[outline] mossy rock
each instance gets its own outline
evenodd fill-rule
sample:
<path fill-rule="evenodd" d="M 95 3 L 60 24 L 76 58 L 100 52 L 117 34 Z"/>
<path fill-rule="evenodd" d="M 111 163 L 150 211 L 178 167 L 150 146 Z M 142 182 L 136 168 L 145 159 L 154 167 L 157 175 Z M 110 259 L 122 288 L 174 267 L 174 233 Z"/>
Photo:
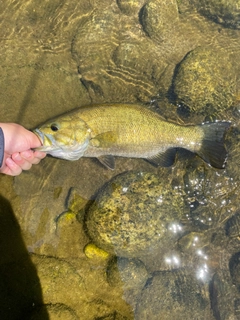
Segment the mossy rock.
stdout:
<path fill-rule="evenodd" d="M 171 241 L 177 237 L 177 233 L 171 232 L 171 226 L 181 220 L 184 215 L 184 207 L 182 194 L 179 190 L 172 188 L 171 184 L 161 179 L 156 175 L 151 173 L 147 173 L 127 172 L 114 177 L 99 193 L 94 203 L 90 207 L 86 216 L 86 225 L 89 236 L 96 245 L 101 248 L 112 254 L 123 257 L 138 257 L 145 253 L 158 248 L 161 253 L 161 249 L 168 248 Z"/>
<path fill-rule="evenodd" d="M 175 77 L 173 81 L 174 91 L 178 103 L 188 106 L 191 111 L 206 115 L 210 115 L 222 112 L 230 107 L 233 103 L 236 92 L 236 78 L 235 73 L 226 53 L 206 48 L 200 47 L 188 53 L 177 68 Z"/>

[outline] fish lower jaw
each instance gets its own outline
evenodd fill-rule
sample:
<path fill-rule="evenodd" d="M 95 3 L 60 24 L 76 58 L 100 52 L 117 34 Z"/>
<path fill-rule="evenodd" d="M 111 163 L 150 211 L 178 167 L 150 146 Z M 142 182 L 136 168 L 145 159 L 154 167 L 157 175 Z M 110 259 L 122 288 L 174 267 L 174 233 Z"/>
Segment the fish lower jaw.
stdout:
<path fill-rule="evenodd" d="M 81 153 L 73 151 L 68 151 L 68 152 L 65 150 L 55 150 L 53 151 L 47 151 L 47 155 L 48 154 L 54 157 L 66 160 L 73 161 L 80 159 L 83 155 L 83 153 Z"/>
<path fill-rule="evenodd" d="M 52 147 L 50 146 L 41 146 L 33 149 L 36 151 L 40 151 L 45 152 L 49 154 L 50 154 L 51 150 L 52 152 Z"/>
<path fill-rule="evenodd" d="M 54 157 L 63 159 L 73 161 L 77 160 L 84 156 L 84 154 L 88 146 L 88 140 L 87 140 L 82 144 L 80 145 L 76 143 L 74 145 L 70 146 L 60 146 L 53 148 L 53 146 L 49 148 L 50 147 L 46 147 L 45 152 L 46 152 L 52 156 Z"/>

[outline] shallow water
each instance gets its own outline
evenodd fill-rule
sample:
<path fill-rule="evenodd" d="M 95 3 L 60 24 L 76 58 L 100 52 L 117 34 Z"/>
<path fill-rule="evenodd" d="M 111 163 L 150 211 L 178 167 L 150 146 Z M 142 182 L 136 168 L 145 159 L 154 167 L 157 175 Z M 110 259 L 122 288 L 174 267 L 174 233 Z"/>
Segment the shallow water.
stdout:
<path fill-rule="evenodd" d="M 3 303 L 0 309 L 1 319 L 171 319 L 237 319 L 239 315 L 239 169 L 239 46 L 239 30 L 233 14 L 231 23 L 223 16 L 212 15 L 187 1 L 126 1 L 122 0 L 62 1 L 15 1 L 5 0 L 0 3 L 0 69 L 1 121 L 20 123 L 30 129 L 52 117 L 80 106 L 94 103 L 121 102 L 148 104 L 153 101 L 154 108 L 166 118 L 183 123 L 200 123 L 206 119 L 231 120 L 234 126 L 227 136 L 229 157 L 226 169 L 217 170 L 208 166 L 196 156 L 180 155 L 172 168 L 156 168 L 143 160 L 116 158 L 116 170 L 105 169 L 97 160 L 84 158 L 73 163 L 48 157 L 37 166 L 15 178 L 1 176 L 1 257 L 0 261 L 1 277 L 0 297 Z M 88 210 L 98 193 L 98 203 L 121 209 L 124 217 L 114 241 L 116 247 L 108 253 L 88 244 L 92 241 L 86 227 Z M 165 235 L 158 246 L 152 242 L 163 223 L 156 214 L 156 202 L 160 205 L 166 200 L 163 213 L 169 220 L 162 230 Z M 147 179 L 132 188 L 132 174 L 144 176 L 154 173 L 158 188 Z M 130 172 L 106 187 L 115 190 L 104 195 L 103 186 L 116 176 L 125 172 Z M 120 249 L 120 242 L 127 239 L 124 249 Z M 107 222 L 112 226 L 112 215 Z M 118 259 L 113 255 L 118 252 Z M 215 13 L 217 8 L 212 4 Z"/>

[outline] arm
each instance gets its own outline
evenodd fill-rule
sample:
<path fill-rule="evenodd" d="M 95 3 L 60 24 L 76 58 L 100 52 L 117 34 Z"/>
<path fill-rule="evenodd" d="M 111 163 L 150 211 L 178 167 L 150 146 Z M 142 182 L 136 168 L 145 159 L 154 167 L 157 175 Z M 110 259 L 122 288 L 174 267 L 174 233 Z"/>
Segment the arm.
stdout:
<path fill-rule="evenodd" d="M 3 145 L 0 145 L 0 165 L 1 165 L 0 172 L 6 174 L 15 176 L 20 174 L 23 170 L 27 170 L 31 168 L 32 164 L 36 164 L 47 155 L 43 152 L 30 150 L 33 148 L 35 148 L 41 145 L 41 143 L 36 135 L 30 131 L 26 129 L 20 125 L 13 123 L 0 123 L 0 127 L 2 130 L 0 134 L 4 141 Z M 1 152 L 4 150 L 4 153 Z M 2 159 L 2 165 L 1 163 Z"/>

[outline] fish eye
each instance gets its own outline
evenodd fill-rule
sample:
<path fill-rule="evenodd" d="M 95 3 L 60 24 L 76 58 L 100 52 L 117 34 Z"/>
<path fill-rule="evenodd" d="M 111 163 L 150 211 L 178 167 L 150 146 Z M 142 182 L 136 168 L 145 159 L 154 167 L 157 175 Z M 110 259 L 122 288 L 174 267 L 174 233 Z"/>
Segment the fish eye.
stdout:
<path fill-rule="evenodd" d="M 51 124 L 51 127 L 50 127 L 53 132 L 54 130 L 54 132 L 59 130 L 59 129 L 58 125 L 54 123 L 55 124 Z"/>

